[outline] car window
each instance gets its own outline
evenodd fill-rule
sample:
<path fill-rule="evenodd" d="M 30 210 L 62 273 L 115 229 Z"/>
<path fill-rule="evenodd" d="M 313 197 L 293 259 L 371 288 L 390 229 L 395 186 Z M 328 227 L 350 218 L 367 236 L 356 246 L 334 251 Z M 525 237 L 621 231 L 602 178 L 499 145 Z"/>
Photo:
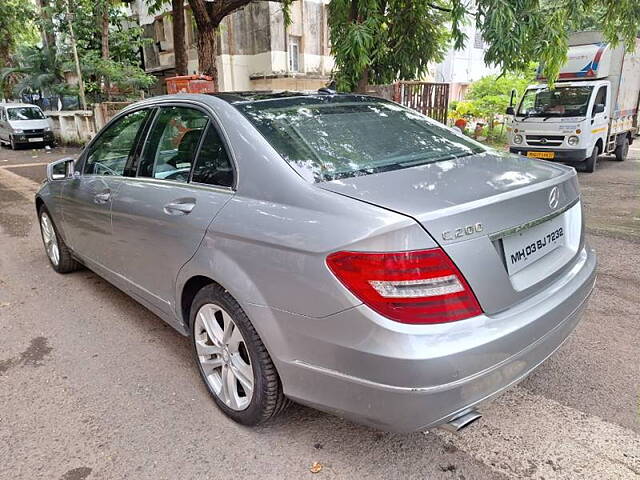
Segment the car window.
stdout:
<path fill-rule="evenodd" d="M 25 120 L 44 119 L 45 117 L 41 110 L 37 107 L 16 107 L 8 109 L 8 120 Z"/>
<path fill-rule="evenodd" d="M 233 170 L 228 153 L 220 136 L 214 125 L 210 124 L 206 133 L 193 169 L 192 177 L 192 181 L 198 183 L 228 187 L 233 186 Z"/>
<path fill-rule="evenodd" d="M 208 116 L 199 110 L 185 107 L 164 107 L 158 114 L 145 143 L 137 176 L 184 182 L 188 182 L 192 164 L 195 158 L 200 140 L 208 122 Z"/>
<path fill-rule="evenodd" d="M 599 104 L 606 105 L 607 90 L 607 86 L 602 86 L 598 91 L 592 109 L 592 116 L 595 115 L 595 107 Z"/>
<path fill-rule="evenodd" d="M 140 110 L 123 116 L 107 128 L 90 147 L 84 169 L 84 174 L 107 175 L 122 175 L 129 157 L 136 144 L 139 132 L 149 112 L 148 110 Z"/>

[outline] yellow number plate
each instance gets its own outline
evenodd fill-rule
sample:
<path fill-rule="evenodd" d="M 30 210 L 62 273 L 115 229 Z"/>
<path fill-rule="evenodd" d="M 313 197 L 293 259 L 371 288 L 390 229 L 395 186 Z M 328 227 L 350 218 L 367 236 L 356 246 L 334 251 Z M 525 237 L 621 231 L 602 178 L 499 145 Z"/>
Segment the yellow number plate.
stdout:
<path fill-rule="evenodd" d="M 546 152 L 534 151 L 530 151 L 528 152 L 527 153 L 527 157 L 532 158 L 553 159 L 555 156 L 555 152 L 551 152 L 545 151 Z"/>

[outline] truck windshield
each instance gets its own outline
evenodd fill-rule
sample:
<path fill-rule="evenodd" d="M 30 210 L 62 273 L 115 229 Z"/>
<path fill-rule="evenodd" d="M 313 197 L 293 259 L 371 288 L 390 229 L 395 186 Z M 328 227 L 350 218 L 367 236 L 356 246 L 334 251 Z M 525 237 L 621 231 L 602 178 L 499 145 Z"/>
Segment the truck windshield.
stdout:
<path fill-rule="evenodd" d="M 552 90 L 548 88 L 536 89 L 530 89 L 526 91 L 518 110 L 518 115 L 536 117 L 565 117 L 586 116 L 589 101 L 593 87 L 591 86 L 567 86 L 565 87 L 558 87 Z"/>
<path fill-rule="evenodd" d="M 396 104 L 368 97 L 328 96 L 324 98 L 312 97 L 278 99 L 235 105 L 262 134 L 286 161 L 306 180 L 318 182 L 376 173 L 465 156 L 485 151 L 483 147 L 470 140 L 456 134 L 423 116 Z"/>
<path fill-rule="evenodd" d="M 13 108 L 10 108 L 7 110 L 8 120 L 26 120 L 43 119 L 45 118 L 42 112 L 39 108 L 35 107 L 17 107 Z"/>

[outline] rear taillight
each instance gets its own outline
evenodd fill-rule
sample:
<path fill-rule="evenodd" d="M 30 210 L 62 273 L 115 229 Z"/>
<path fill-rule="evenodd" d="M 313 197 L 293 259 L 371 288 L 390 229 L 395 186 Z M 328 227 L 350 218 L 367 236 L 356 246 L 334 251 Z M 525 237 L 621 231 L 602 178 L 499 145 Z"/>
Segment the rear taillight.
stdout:
<path fill-rule="evenodd" d="M 473 293 L 464 278 L 450 259 L 441 248 L 427 250 L 385 253 L 349 252 L 345 251 L 333 253 L 327 257 L 327 265 L 340 281 L 354 294 L 368 306 L 379 313 L 395 321 L 413 324 L 427 324 L 451 322 L 479 315 L 482 311 Z"/>

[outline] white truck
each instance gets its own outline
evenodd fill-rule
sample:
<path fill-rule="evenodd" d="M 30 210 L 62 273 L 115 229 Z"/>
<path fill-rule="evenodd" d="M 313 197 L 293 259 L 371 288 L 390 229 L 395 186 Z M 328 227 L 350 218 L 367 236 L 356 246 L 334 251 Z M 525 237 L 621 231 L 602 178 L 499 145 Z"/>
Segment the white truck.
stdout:
<path fill-rule="evenodd" d="M 594 172 L 599 154 L 613 154 L 618 161 L 624 160 L 638 130 L 638 113 L 640 106 L 640 37 L 638 37 L 635 52 L 626 52 L 622 44 L 614 48 L 604 42 L 600 32 L 580 32 L 570 36 L 568 58 L 553 89 L 548 88 L 539 72 L 538 79 L 541 83 L 527 87 L 516 109 L 512 106 L 507 109 L 507 114 L 512 115 L 508 133 L 510 151 L 530 157 L 553 160 L 582 165 L 584 171 Z"/>

